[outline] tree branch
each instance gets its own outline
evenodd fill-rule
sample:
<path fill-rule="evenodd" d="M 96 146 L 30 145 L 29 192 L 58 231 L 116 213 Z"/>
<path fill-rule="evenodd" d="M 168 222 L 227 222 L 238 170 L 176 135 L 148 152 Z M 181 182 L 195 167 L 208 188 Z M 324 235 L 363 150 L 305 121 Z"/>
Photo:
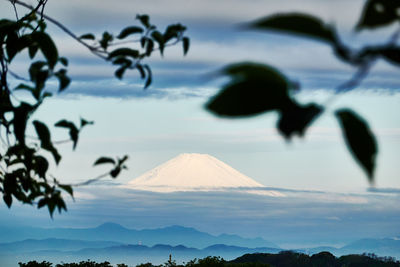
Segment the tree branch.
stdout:
<path fill-rule="evenodd" d="M 101 58 L 107 61 L 107 57 L 104 56 L 97 52 L 95 48 L 83 41 L 76 35 L 70 30 L 61 23 L 53 18 L 43 13 L 43 10 L 41 13 L 42 18 L 43 18 L 50 22 L 59 28 L 71 37 L 91 51 L 92 53 Z M 29 9 L 35 12 L 37 11 L 34 7 L 21 1 L 17 0 L 5 0 L 13 4 L 14 3 Z"/>

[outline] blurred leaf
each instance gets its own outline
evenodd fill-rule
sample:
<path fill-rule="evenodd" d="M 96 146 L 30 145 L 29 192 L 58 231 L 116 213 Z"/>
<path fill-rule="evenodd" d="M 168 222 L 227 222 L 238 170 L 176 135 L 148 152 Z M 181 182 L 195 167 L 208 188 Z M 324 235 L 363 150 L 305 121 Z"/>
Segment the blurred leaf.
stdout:
<path fill-rule="evenodd" d="M 139 72 L 142 79 L 144 79 L 146 75 L 143 67 L 141 64 L 137 64 L 136 67 L 138 71 Z"/>
<path fill-rule="evenodd" d="M 190 43 L 190 39 L 188 37 L 184 37 L 183 39 L 182 37 L 183 51 L 184 55 L 186 55 L 189 49 Z"/>
<path fill-rule="evenodd" d="M 396 0 L 368 0 L 364 6 L 360 19 L 356 27 L 356 30 L 368 29 L 372 29 L 390 24 L 399 19 L 399 15 L 397 12 L 398 8 L 400 8 L 400 1 Z"/>
<path fill-rule="evenodd" d="M 280 117 L 277 127 L 280 133 L 287 139 L 289 139 L 295 134 L 302 137 L 304 135 L 305 131 L 310 124 L 317 118 L 324 109 L 320 106 L 314 103 L 302 106 L 294 103 L 291 107 L 281 111 Z"/>
<path fill-rule="evenodd" d="M 118 159 L 118 165 L 121 166 L 128 158 L 128 156 L 126 155 L 120 159 Z"/>
<path fill-rule="evenodd" d="M 57 164 L 58 164 L 61 159 L 61 157 L 58 153 L 58 152 L 52 144 L 50 132 L 45 124 L 37 120 L 33 121 L 34 126 L 38 136 L 41 143 L 41 147 L 46 150 L 52 153 L 53 156 Z"/>
<path fill-rule="evenodd" d="M 107 157 L 101 157 L 97 159 L 93 165 L 95 165 L 93 166 L 103 164 L 107 163 L 110 163 L 114 165 L 116 164 L 115 160 L 111 158 Z"/>
<path fill-rule="evenodd" d="M 34 107 L 27 103 L 23 102 L 18 107 L 14 109 L 14 114 L 13 123 L 14 133 L 15 137 L 19 144 L 24 145 L 25 145 L 25 133 L 28 119 L 30 115 L 30 114 L 34 109 Z"/>
<path fill-rule="evenodd" d="M 68 66 L 68 59 L 64 57 L 59 57 L 59 62 L 66 67 Z"/>
<path fill-rule="evenodd" d="M 388 47 L 380 51 L 381 56 L 385 58 L 386 60 L 395 65 L 400 66 L 400 48 L 398 47 Z"/>
<path fill-rule="evenodd" d="M 60 127 L 69 129 L 69 133 L 70 137 L 73 142 L 73 149 L 75 149 L 77 144 L 79 135 L 79 131 L 75 124 L 69 121 L 65 120 L 59 120 L 55 125 L 56 127 Z"/>
<path fill-rule="evenodd" d="M 137 50 L 132 49 L 128 48 L 119 48 L 114 50 L 109 54 L 108 58 L 110 59 L 114 57 L 121 56 L 129 56 L 135 59 L 139 56 L 139 51 Z"/>
<path fill-rule="evenodd" d="M 80 39 L 95 40 L 95 36 L 93 34 L 90 33 L 84 34 L 79 37 L 79 39 Z"/>
<path fill-rule="evenodd" d="M 37 208 L 38 206 L 38 210 L 39 209 L 45 206 L 45 204 L 46 206 L 48 202 L 48 198 L 43 198 L 39 200 L 38 204 Z"/>
<path fill-rule="evenodd" d="M 58 60 L 58 52 L 57 48 L 52 39 L 49 35 L 43 32 L 35 32 L 33 33 L 32 34 L 32 38 L 38 43 L 39 47 L 47 61 L 50 68 L 54 68 L 54 67 Z"/>
<path fill-rule="evenodd" d="M 10 208 L 12 204 L 12 196 L 9 194 L 3 194 L 3 199 L 6 204 L 8 208 Z"/>
<path fill-rule="evenodd" d="M 334 112 L 337 118 L 342 129 L 342 133 L 346 144 L 352 155 L 355 159 L 361 166 L 367 174 L 369 181 L 373 182 L 375 166 L 376 166 L 376 157 L 378 152 L 378 148 L 375 136 L 374 135 L 368 125 L 367 122 L 358 115 L 353 111 L 349 109 L 341 109 Z"/>
<path fill-rule="evenodd" d="M 39 46 L 36 44 L 30 44 L 32 45 L 28 46 L 28 50 L 30 59 L 33 59 L 34 58 L 36 54 L 39 49 Z"/>
<path fill-rule="evenodd" d="M 61 92 L 65 90 L 69 85 L 71 81 L 71 80 L 66 74 L 66 69 L 62 69 L 55 73 L 54 74 L 57 78 L 59 81 L 59 92 Z"/>
<path fill-rule="evenodd" d="M 71 185 L 63 184 L 58 184 L 58 186 L 62 189 L 67 192 L 73 197 L 73 189 Z"/>
<path fill-rule="evenodd" d="M 146 89 L 151 85 L 152 81 L 152 73 L 150 67 L 147 65 L 143 65 L 144 68 L 147 73 L 147 79 L 145 83 L 144 89 Z"/>
<path fill-rule="evenodd" d="M 115 75 L 118 79 L 122 79 L 124 74 L 127 69 L 127 66 L 123 66 L 119 68 L 115 71 Z"/>
<path fill-rule="evenodd" d="M 113 37 L 110 33 L 108 33 L 107 31 L 103 33 L 102 38 L 99 42 L 101 47 L 105 50 L 107 50 L 107 49 L 109 45 L 111 41 L 112 43 Z"/>
<path fill-rule="evenodd" d="M 225 85 L 218 94 L 210 99 L 206 105 L 206 109 L 218 116 L 234 117 L 251 116 L 259 114 L 267 111 L 284 109 L 291 104 L 291 100 L 289 96 L 289 90 L 291 85 L 288 81 L 286 77 L 273 67 L 266 65 L 248 62 L 229 65 L 220 72 L 231 77 L 231 82 Z"/>
<path fill-rule="evenodd" d="M 112 178 L 116 178 L 120 173 L 121 172 L 121 168 L 122 167 L 118 166 L 115 168 L 111 171 L 110 170 L 110 174 Z"/>
<path fill-rule="evenodd" d="M 153 51 L 154 48 L 154 44 L 153 40 L 149 39 L 146 39 L 146 56 L 150 56 Z"/>
<path fill-rule="evenodd" d="M 8 57 L 8 61 L 11 62 L 15 55 L 20 52 L 24 49 L 28 47 L 33 46 L 32 41 L 32 39 L 30 35 L 23 35 L 19 38 L 17 32 L 10 32 L 7 37 L 6 45 L 6 49 Z"/>
<path fill-rule="evenodd" d="M 297 13 L 289 13 L 287 14 L 279 14 L 266 17 L 260 19 L 250 24 L 249 27 L 257 29 L 264 29 L 277 31 L 284 32 L 292 34 L 300 35 L 311 38 L 316 39 L 327 42 L 331 44 L 336 44 L 336 34 L 334 30 L 331 26 L 326 25 L 323 21 L 316 17 L 307 14 Z"/>
<path fill-rule="evenodd" d="M 80 121 L 80 128 L 82 128 L 86 126 L 87 125 L 93 125 L 94 123 L 94 121 L 89 121 L 83 118 L 81 118 Z"/>
<path fill-rule="evenodd" d="M 49 165 L 47 159 L 42 156 L 34 156 L 33 160 L 33 164 L 35 172 L 41 177 L 44 178 L 46 178 L 46 173 L 48 169 Z"/>
<path fill-rule="evenodd" d="M 157 42 L 159 46 L 160 53 L 162 56 L 164 51 L 165 45 L 165 43 L 163 35 L 158 31 L 153 31 L 151 35 L 152 38 Z"/>
<path fill-rule="evenodd" d="M 117 37 L 119 39 L 123 39 L 132 34 L 138 33 L 142 33 L 143 31 L 144 30 L 140 27 L 136 26 L 131 26 L 123 29 Z"/>
<path fill-rule="evenodd" d="M 143 15 L 139 15 L 139 13 L 136 17 L 136 19 L 138 19 L 142 24 L 143 25 L 147 28 L 149 28 L 151 26 L 149 20 L 149 16 L 145 14 Z"/>

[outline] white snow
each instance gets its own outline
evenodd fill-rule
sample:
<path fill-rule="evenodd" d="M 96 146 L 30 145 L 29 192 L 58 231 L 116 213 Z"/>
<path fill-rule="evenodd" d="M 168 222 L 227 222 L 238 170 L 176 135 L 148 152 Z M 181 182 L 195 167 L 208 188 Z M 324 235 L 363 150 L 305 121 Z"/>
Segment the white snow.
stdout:
<path fill-rule="evenodd" d="M 188 153 L 184 153 L 147 172 L 133 180 L 124 186 L 131 189 L 165 193 L 183 191 L 225 191 L 230 190 L 272 196 L 284 196 L 281 192 L 266 190 L 261 190 L 264 186 L 234 169 L 228 165 L 212 156 L 206 154 Z"/>

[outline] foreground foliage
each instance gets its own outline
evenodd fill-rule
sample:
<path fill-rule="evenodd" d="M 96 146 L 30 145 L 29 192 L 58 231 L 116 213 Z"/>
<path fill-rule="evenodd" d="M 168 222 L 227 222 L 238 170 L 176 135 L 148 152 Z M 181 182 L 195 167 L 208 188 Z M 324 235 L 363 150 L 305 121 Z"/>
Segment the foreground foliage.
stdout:
<path fill-rule="evenodd" d="M 146 60 L 156 52 L 163 54 L 166 47 L 179 43 L 183 44 L 183 53 L 186 54 L 189 48 L 189 40 L 184 34 L 186 27 L 178 23 L 169 25 L 164 32 L 159 31 L 156 26 L 151 23 L 148 15 L 137 15 L 135 23 L 122 29 L 118 35 L 106 31 L 96 37 L 94 33 L 86 33 L 78 36 L 60 22 L 46 14 L 45 9 L 48 0 L 37 0 L 36 6 L 31 6 L 27 2 L 18 0 L 3 0 L 13 6 L 16 20 L 0 18 L 0 192 L 6 205 L 11 208 L 14 199 L 21 203 L 33 205 L 39 208 L 47 207 L 51 216 L 55 210 L 68 210 L 61 191 L 73 195 L 73 185 L 60 183 L 58 177 L 54 177 L 49 171 L 51 165 L 59 165 L 63 158 L 57 146 L 67 142 L 72 144 L 72 149 L 76 148 L 82 128 L 94 123 L 81 118 L 78 124 L 63 118 L 54 123 L 54 127 L 66 130 L 68 139 L 59 141 L 53 140 L 51 128 L 39 119 L 31 121 L 31 118 L 47 99 L 51 98 L 54 93 L 62 93 L 67 90 L 71 82 L 68 72 L 68 59 L 62 56 L 47 28 L 47 23 L 51 23 L 77 42 L 87 48 L 88 52 L 116 67 L 115 75 L 117 79 L 122 79 L 126 71 L 133 70 L 138 72 L 140 78 L 144 80 L 144 88 L 148 88 L 152 82 L 152 71 Z M 110 164 L 110 171 L 74 186 L 85 185 L 105 177 L 116 178 L 125 167 L 126 156 L 119 158 L 100 157 L 93 165 Z M 28 77 L 16 72 L 15 62 L 18 57 L 24 60 Z M 25 11 L 21 17 L 20 8 Z M 50 86 L 56 82 L 57 88 Z"/>
<path fill-rule="evenodd" d="M 328 252 L 322 252 L 310 256 L 305 254 L 288 251 L 284 251 L 277 254 L 264 253 L 246 254 L 232 261 L 226 261 L 219 257 L 208 257 L 201 259 L 194 259 L 185 264 L 180 265 L 170 258 L 167 262 L 161 265 L 154 265 L 151 263 L 147 263 L 136 265 L 136 267 L 197 267 L 284 267 L 369 267 L 400 267 L 400 262 L 391 257 L 378 257 L 374 254 L 352 255 L 346 255 L 338 258 Z M 55 267 L 114 267 L 108 262 L 98 263 L 89 260 L 78 263 L 64 263 L 55 265 Z M 46 261 L 41 262 L 31 261 L 27 263 L 19 263 L 19 267 L 51 267 L 54 265 Z M 125 264 L 117 264 L 116 267 L 129 267 Z"/>
<path fill-rule="evenodd" d="M 327 99 L 322 103 L 302 103 L 296 98 L 296 94 L 300 89 L 300 83 L 292 81 L 281 71 L 271 65 L 257 62 L 240 62 L 228 65 L 218 72 L 218 76 L 230 77 L 230 81 L 221 88 L 220 92 L 210 99 L 206 105 L 206 109 L 217 116 L 232 118 L 255 116 L 266 112 L 278 114 L 278 119 L 276 125 L 278 132 L 289 142 L 295 135 L 303 137 L 308 127 L 326 111 L 336 96 Z M 399 27 L 384 41 L 377 45 L 368 45 L 355 49 L 343 42 L 334 26 L 313 15 L 301 13 L 279 13 L 259 19 L 246 25 L 243 29 L 283 33 L 297 37 L 304 37 L 330 46 L 337 59 L 354 68 L 354 73 L 351 79 L 332 88 L 335 93 L 344 93 L 354 89 L 367 77 L 374 64 L 379 60 L 383 60 L 399 68 L 400 62 L 400 49 L 398 42 L 400 31 Z M 366 120 L 354 111 L 348 108 L 334 110 L 334 115 L 340 125 L 345 143 L 350 153 L 365 173 L 370 183 L 373 184 L 378 152 L 378 145 L 375 137 Z M 355 32 L 378 29 L 395 24 L 400 21 L 400 0 L 367 0 L 358 23 L 355 27 Z"/>

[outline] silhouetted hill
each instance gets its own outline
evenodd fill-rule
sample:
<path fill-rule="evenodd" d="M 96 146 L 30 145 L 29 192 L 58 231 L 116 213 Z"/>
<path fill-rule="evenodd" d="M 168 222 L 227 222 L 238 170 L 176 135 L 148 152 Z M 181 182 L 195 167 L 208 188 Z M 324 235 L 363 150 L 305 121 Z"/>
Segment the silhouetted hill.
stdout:
<path fill-rule="evenodd" d="M 348 255 L 337 258 L 329 252 L 322 252 L 310 256 L 305 254 L 289 251 L 284 251 L 277 254 L 264 253 L 246 254 L 230 262 L 233 263 L 249 263 L 268 264 L 274 267 L 347 267 L 400 267 L 400 262 L 396 261 L 392 258 L 380 258 L 374 255 Z"/>
<path fill-rule="evenodd" d="M 109 247 L 97 248 L 88 248 L 66 251 L 62 251 L 55 249 L 36 250 L 12 253 L 11 251 L 4 252 L 0 252 L 0 266 L 14 266 L 18 261 L 25 262 L 33 260 L 39 261 L 49 261 L 57 263 L 62 262 L 77 262 L 89 259 L 99 261 L 108 261 L 116 263 L 125 262 L 131 264 L 151 261 L 157 264 L 165 262 L 171 255 L 180 262 L 184 261 L 188 261 L 194 258 L 201 258 L 209 256 L 220 256 L 227 259 L 232 259 L 246 253 L 264 252 L 278 252 L 280 249 L 272 248 L 251 248 L 234 246 L 218 245 L 209 246 L 203 249 L 192 248 L 181 245 L 176 246 L 157 244 L 151 247 L 140 245 L 121 245 Z"/>

